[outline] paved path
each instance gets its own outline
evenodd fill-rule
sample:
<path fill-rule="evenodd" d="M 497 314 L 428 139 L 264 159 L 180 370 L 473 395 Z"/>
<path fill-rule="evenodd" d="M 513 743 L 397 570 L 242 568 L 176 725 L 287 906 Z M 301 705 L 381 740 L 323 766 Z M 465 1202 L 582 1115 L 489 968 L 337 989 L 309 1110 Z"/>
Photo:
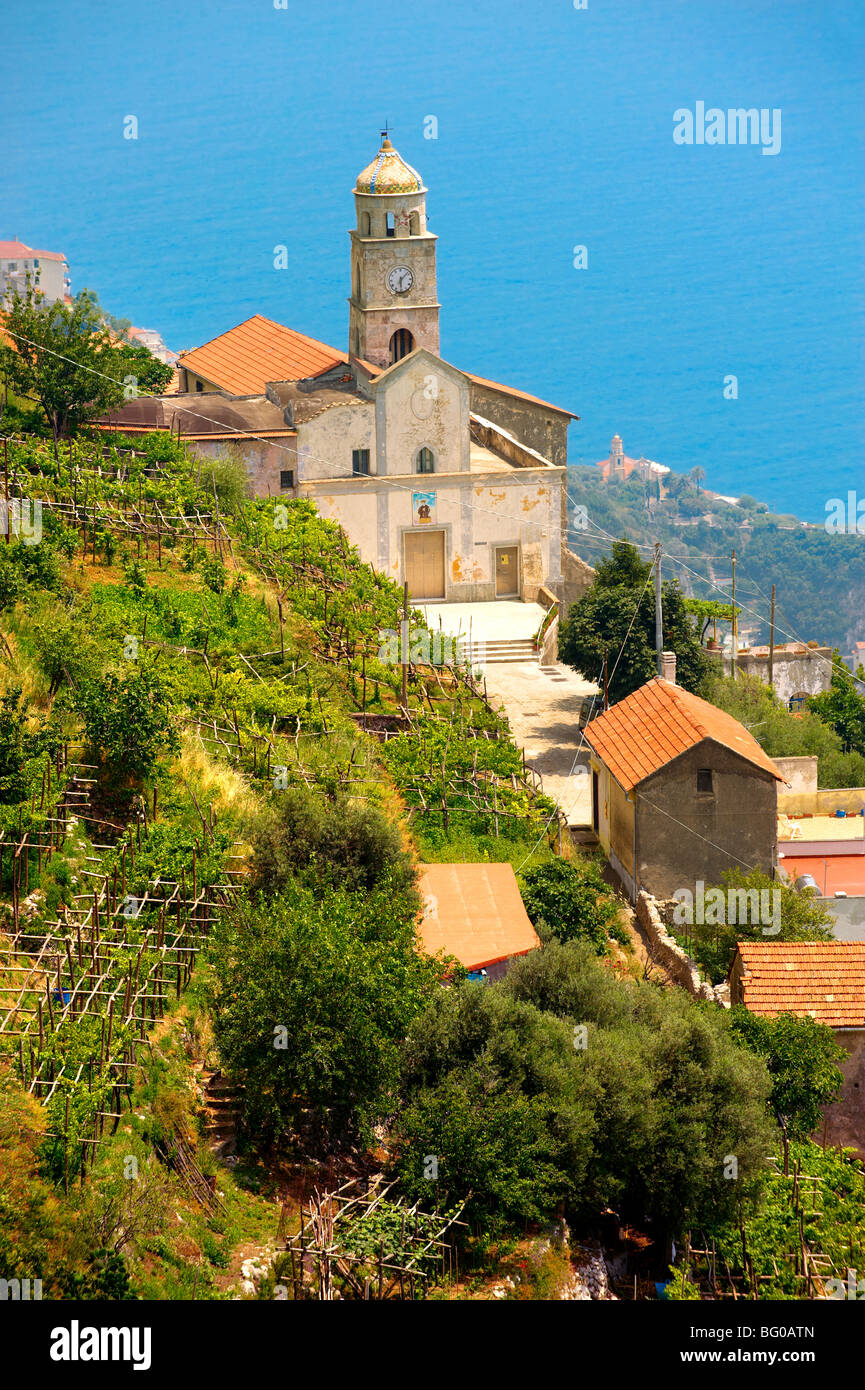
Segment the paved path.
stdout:
<path fill-rule="evenodd" d="M 545 611 L 539 604 L 512 600 L 499 600 L 487 602 L 467 603 L 417 603 L 413 606 L 421 609 L 431 630 L 437 631 L 440 625 L 447 634 L 460 635 L 476 643 L 499 640 L 529 639 L 534 637 L 545 615 Z"/>
<path fill-rule="evenodd" d="M 597 687 L 567 666 L 540 667 L 537 662 L 488 663 L 484 668 L 487 692 L 492 704 L 502 704 L 517 745 L 525 750 L 527 762 L 542 776 L 545 793 L 557 801 L 570 826 L 591 825 L 591 776 L 577 769 L 588 768 L 587 749 L 581 738 L 578 722 L 581 702 L 587 696 L 597 692 Z"/>

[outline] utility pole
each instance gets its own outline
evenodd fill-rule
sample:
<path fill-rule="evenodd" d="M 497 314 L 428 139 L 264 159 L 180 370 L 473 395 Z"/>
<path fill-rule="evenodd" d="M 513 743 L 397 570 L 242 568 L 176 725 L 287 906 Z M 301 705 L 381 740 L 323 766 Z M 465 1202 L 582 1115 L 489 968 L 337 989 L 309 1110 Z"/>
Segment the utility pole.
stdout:
<path fill-rule="evenodd" d="M 400 653 L 402 669 L 401 703 L 403 712 L 407 714 L 407 685 L 408 663 L 408 631 L 409 597 L 408 584 L 407 580 L 404 584 L 403 603 L 403 621 L 401 625 L 401 640 L 400 645 L 402 649 Z"/>
<path fill-rule="evenodd" d="M 735 549 L 732 549 L 732 584 L 731 607 L 732 648 L 731 677 L 735 682 L 737 671 L 738 639 L 738 629 L 735 596 L 736 554 Z"/>
<path fill-rule="evenodd" d="M 656 673 L 659 678 L 663 675 L 663 662 L 662 658 L 663 642 L 663 623 L 661 577 L 661 543 L 656 541 L 654 545 L 655 591 L 656 657 Z"/>
<path fill-rule="evenodd" d="M 775 635 L 775 584 L 772 584 L 771 589 L 770 637 L 769 650 L 769 688 L 774 692 L 774 657 Z"/>
<path fill-rule="evenodd" d="M 608 689 L 608 662 L 607 651 L 605 648 L 604 655 L 603 675 L 604 705 L 604 712 L 609 708 Z"/>

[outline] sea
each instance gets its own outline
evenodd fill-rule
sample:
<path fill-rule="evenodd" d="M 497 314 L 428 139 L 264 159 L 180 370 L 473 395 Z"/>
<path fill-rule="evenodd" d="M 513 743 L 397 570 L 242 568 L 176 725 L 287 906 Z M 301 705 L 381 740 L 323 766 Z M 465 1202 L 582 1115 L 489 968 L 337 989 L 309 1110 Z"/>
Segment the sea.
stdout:
<path fill-rule="evenodd" d="M 700 465 L 714 491 L 757 496 L 775 510 L 820 522 L 831 499 L 865 491 L 863 381 L 865 159 L 863 155 L 863 0 L 466 0 L 307 4 L 295 0 L 213 0 L 207 4 L 32 0 L 6 10 L 0 41 L 0 237 L 66 253 L 74 292 L 89 287 L 109 312 L 160 332 L 171 349 L 192 348 L 257 312 L 336 346 L 346 345 L 353 179 L 375 154 L 385 126 L 403 157 L 423 174 L 437 245 L 442 357 L 467 370 L 521 388 L 572 411 L 570 463 L 592 463 L 608 455 L 612 434 L 621 434 L 626 452 L 684 471 Z M 766 113 L 757 143 L 740 143 L 725 113 L 743 108 Z"/>

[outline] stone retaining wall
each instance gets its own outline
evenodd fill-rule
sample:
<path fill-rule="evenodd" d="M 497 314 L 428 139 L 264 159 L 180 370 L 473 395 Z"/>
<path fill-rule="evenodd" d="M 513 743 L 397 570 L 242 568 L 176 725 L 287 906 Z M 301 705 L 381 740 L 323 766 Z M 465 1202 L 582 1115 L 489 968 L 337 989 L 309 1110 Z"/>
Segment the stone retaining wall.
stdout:
<path fill-rule="evenodd" d="M 708 1000 L 722 1007 L 730 1007 L 729 987 L 725 984 L 714 987 L 701 979 L 698 968 L 694 961 L 668 932 L 660 914 L 657 902 L 652 896 L 641 890 L 636 903 L 636 917 L 649 939 L 653 953 L 675 981 L 690 992 L 694 997 Z"/>

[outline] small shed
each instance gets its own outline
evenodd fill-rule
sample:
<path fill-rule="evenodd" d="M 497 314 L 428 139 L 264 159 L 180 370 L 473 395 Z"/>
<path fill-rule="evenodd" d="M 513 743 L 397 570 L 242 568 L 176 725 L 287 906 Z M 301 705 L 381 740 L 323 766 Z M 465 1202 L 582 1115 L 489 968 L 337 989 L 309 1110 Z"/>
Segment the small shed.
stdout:
<path fill-rule="evenodd" d="M 524 908 L 513 867 L 507 863 L 421 864 L 419 888 L 424 901 L 419 928 L 420 943 L 425 954 L 433 955 L 440 951 L 457 958 L 466 969 L 480 978 L 495 979 L 505 974 L 512 960 L 540 947 L 541 943 Z"/>
<path fill-rule="evenodd" d="M 682 888 L 694 892 L 698 882 L 717 884 L 726 869 L 756 867 L 775 877 L 777 822 L 777 787 L 784 777 L 750 732 L 732 716 L 667 679 L 655 678 L 586 724 L 585 737 L 590 749 L 593 825 L 601 846 L 633 902 L 642 888 L 657 897 L 669 898 Z"/>

